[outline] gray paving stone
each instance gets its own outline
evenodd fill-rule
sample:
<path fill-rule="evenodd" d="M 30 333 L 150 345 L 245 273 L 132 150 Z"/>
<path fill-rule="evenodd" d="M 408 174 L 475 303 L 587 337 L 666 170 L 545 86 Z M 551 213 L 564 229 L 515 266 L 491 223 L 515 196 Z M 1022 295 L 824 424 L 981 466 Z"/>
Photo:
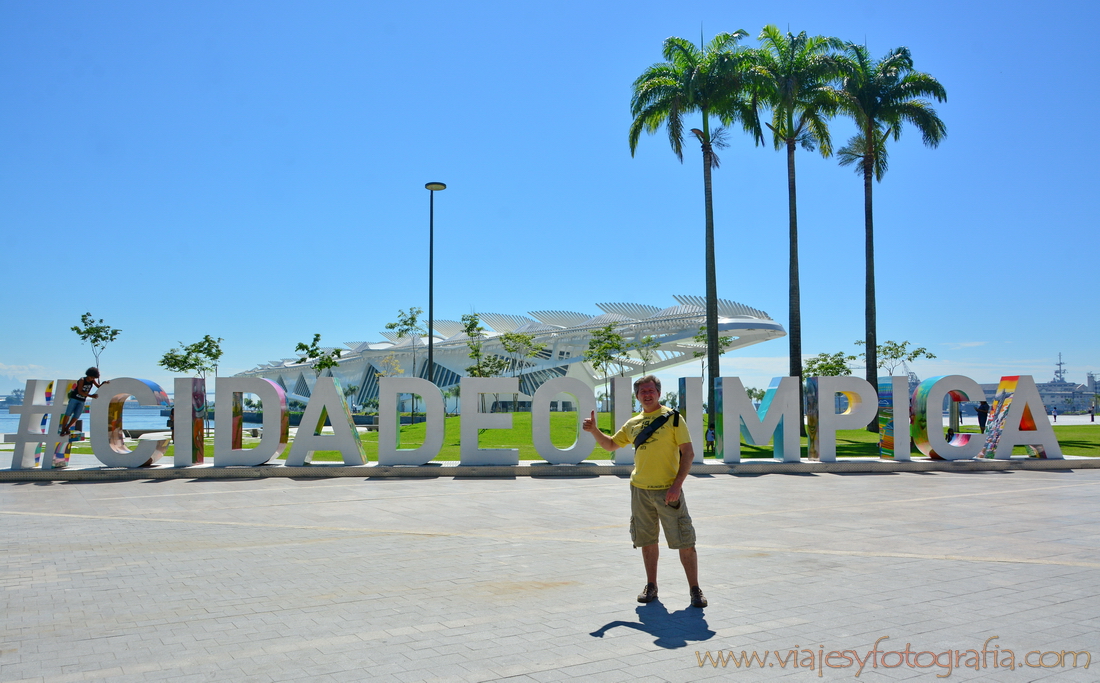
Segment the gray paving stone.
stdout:
<path fill-rule="evenodd" d="M 660 567 L 661 602 L 641 607 L 633 599 L 644 581 L 640 560 L 626 533 L 627 484 L 619 478 L 418 479 L 284 479 L 22 484 L 0 483 L 0 682 L 13 681 L 480 681 L 587 681 L 804 680 L 816 671 L 697 666 L 695 651 L 819 648 L 867 650 L 878 636 L 890 635 L 889 645 L 936 651 L 977 647 L 991 634 L 1012 650 L 1096 650 L 1100 621 L 1100 469 L 1067 472 L 930 473 L 856 476 L 837 474 L 691 477 L 686 486 L 699 533 L 701 578 L 712 606 L 692 611 L 675 554 L 664 550 Z M 1088 669 L 957 670 L 951 678 L 968 681 L 1093 681 L 1100 661 Z M 872 680 L 933 680 L 935 669 L 878 668 Z M 824 678 L 847 679 L 855 670 L 826 668 Z"/>

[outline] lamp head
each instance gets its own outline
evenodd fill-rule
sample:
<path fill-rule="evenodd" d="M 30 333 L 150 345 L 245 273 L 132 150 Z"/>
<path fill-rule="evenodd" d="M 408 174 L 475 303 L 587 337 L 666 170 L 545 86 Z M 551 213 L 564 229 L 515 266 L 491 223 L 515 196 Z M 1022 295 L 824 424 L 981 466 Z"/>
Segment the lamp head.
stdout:
<path fill-rule="evenodd" d="M 429 182 L 425 184 L 425 188 L 431 191 L 441 191 L 447 188 L 446 184 L 439 182 Z"/>

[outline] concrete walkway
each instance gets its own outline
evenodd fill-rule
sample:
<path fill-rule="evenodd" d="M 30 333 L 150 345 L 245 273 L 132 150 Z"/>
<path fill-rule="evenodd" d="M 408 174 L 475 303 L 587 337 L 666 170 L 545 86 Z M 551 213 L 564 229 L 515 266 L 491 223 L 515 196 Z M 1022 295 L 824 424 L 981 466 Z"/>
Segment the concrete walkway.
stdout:
<path fill-rule="evenodd" d="M 659 601 L 642 607 L 633 600 L 644 582 L 640 554 L 630 546 L 627 529 L 628 489 L 624 478 L 516 478 L 183 480 L 91 483 L 49 482 L 0 484 L 0 600 L 0 680 L 5 683 L 99 681 L 505 681 L 522 682 L 584 681 L 816 680 L 839 680 L 943 680 L 990 681 L 1100 681 L 1100 659 L 1085 667 L 1085 651 L 1100 658 L 1100 470 L 828 475 L 692 476 L 684 489 L 699 533 L 701 578 L 711 606 L 693 610 L 674 553 L 663 550 Z M 859 671 L 850 649 L 862 660 L 877 640 L 881 653 Z M 1010 649 L 1017 669 L 993 668 L 993 659 L 1006 663 Z"/>

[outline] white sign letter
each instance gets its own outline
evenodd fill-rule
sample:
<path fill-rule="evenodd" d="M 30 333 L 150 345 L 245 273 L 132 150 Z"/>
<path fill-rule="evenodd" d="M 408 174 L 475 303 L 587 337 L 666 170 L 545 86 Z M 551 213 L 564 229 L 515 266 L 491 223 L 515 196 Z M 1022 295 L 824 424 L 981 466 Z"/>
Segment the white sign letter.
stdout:
<path fill-rule="evenodd" d="M 460 383 L 463 406 L 461 425 L 460 465 L 518 465 L 518 449 L 479 449 L 478 434 L 480 429 L 511 429 L 513 416 L 509 413 L 485 413 L 480 411 L 480 395 L 486 393 L 509 394 L 519 392 L 518 378 L 496 378 L 462 377 Z"/>
<path fill-rule="evenodd" d="M 406 378 L 384 377 L 379 379 L 379 400 L 378 465 L 424 465 L 436 457 L 441 449 L 444 441 L 444 419 L 445 411 L 442 393 L 435 384 L 425 379 L 412 377 Z M 399 449 L 400 430 L 399 415 L 397 408 L 398 396 L 404 393 L 418 394 L 423 398 L 425 417 L 425 440 L 417 449 Z"/>

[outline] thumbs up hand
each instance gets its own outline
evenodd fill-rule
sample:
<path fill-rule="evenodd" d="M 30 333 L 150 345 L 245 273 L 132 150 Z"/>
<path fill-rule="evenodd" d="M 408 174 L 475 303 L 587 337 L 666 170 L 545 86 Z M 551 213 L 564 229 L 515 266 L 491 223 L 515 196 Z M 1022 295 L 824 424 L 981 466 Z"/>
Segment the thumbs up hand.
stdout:
<path fill-rule="evenodd" d="M 594 432 L 598 430 L 596 423 L 596 416 L 595 411 L 591 411 L 590 417 L 584 419 L 582 423 L 582 430 L 589 432 Z"/>

